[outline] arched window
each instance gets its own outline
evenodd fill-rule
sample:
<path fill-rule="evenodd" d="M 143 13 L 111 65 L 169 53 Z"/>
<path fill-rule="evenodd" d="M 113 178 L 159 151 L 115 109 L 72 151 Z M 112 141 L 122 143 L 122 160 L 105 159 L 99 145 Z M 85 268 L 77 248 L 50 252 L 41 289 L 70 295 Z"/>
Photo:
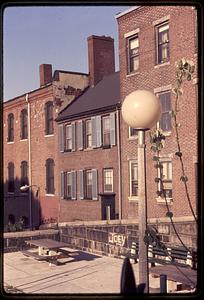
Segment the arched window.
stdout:
<path fill-rule="evenodd" d="M 21 139 L 27 139 L 28 135 L 28 121 L 27 110 L 25 109 L 24 108 L 21 112 L 21 117 L 20 115 L 21 121 Z"/>
<path fill-rule="evenodd" d="M 8 192 L 13 193 L 15 188 L 14 183 L 14 164 L 13 162 L 9 162 L 8 165 Z"/>
<path fill-rule="evenodd" d="M 45 104 L 45 133 L 46 135 L 53 134 L 54 130 L 53 125 L 53 102 L 50 101 Z"/>
<path fill-rule="evenodd" d="M 8 142 L 10 142 L 14 141 L 14 116 L 11 112 L 8 116 Z"/>
<path fill-rule="evenodd" d="M 54 194 L 54 160 L 52 159 L 47 159 L 46 162 L 46 193 L 49 194 Z"/>
<path fill-rule="evenodd" d="M 28 176 L 28 165 L 27 161 L 22 161 L 21 164 L 21 186 L 29 185 Z"/>

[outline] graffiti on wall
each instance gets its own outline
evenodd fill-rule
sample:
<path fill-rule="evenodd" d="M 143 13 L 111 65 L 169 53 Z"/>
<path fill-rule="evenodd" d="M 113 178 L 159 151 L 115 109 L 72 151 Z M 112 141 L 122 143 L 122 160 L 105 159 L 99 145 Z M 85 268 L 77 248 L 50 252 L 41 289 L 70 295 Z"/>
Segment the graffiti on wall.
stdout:
<path fill-rule="evenodd" d="M 113 244 L 115 245 L 124 246 L 125 244 L 125 239 L 126 239 L 125 235 L 116 233 L 109 233 L 108 242 Z"/>

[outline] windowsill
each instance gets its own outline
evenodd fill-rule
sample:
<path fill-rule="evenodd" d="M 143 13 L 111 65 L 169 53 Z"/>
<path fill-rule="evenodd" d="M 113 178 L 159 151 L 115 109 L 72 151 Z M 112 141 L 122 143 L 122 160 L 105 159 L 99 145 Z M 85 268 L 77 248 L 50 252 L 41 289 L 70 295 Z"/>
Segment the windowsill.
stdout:
<path fill-rule="evenodd" d="M 166 136 L 171 136 L 171 133 L 173 132 L 169 131 L 163 131 L 163 135 Z"/>
<path fill-rule="evenodd" d="M 23 139 L 20 139 L 20 142 L 23 141 L 21 142 L 26 141 L 29 139 L 27 138 Z"/>
<path fill-rule="evenodd" d="M 80 197 L 80 200 L 85 201 L 98 201 L 98 199 L 86 198 L 81 199 Z"/>
<path fill-rule="evenodd" d="M 170 65 L 170 61 L 162 63 L 161 63 L 154 66 L 155 69 L 160 68 L 160 67 Z"/>
<path fill-rule="evenodd" d="M 129 196 L 128 199 L 129 201 L 133 201 L 138 202 L 139 201 L 139 197 L 137 196 Z"/>
<path fill-rule="evenodd" d="M 159 197 L 157 197 L 156 200 L 158 204 L 164 204 L 165 205 L 167 201 L 167 205 L 168 204 L 172 205 L 173 203 L 173 199 L 171 198 L 166 198 L 166 201 L 165 198 Z"/>
<path fill-rule="evenodd" d="M 56 195 L 54 194 L 45 194 L 45 196 L 49 196 L 54 197 Z"/>
<path fill-rule="evenodd" d="M 133 72 L 126 75 L 126 79 L 127 78 L 140 74 L 140 72 L 138 71 L 134 72 Z"/>
<path fill-rule="evenodd" d="M 53 137 L 55 135 L 53 134 L 48 134 L 44 135 L 44 137 Z"/>
<path fill-rule="evenodd" d="M 8 141 L 7 144 L 14 144 L 14 141 Z"/>
<path fill-rule="evenodd" d="M 138 140 L 138 136 L 134 136 L 136 137 L 128 137 L 129 142 L 130 141 L 133 141 Z"/>

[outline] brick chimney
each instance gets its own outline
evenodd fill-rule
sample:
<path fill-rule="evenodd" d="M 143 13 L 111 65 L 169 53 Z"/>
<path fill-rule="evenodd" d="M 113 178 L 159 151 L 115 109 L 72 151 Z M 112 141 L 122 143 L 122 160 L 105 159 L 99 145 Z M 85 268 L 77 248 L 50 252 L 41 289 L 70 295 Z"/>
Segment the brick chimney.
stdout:
<path fill-rule="evenodd" d="M 90 82 L 90 86 L 94 86 L 106 75 L 107 75 L 111 74 L 115 72 L 115 68 L 114 47 L 114 39 L 110 37 L 102 36 L 97 36 L 93 35 L 87 38 L 88 46 L 88 56 L 89 70 Z"/>
<path fill-rule="evenodd" d="M 48 83 L 52 82 L 52 65 L 50 64 L 41 64 L 39 68 L 40 76 L 40 86 L 42 86 Z"/>

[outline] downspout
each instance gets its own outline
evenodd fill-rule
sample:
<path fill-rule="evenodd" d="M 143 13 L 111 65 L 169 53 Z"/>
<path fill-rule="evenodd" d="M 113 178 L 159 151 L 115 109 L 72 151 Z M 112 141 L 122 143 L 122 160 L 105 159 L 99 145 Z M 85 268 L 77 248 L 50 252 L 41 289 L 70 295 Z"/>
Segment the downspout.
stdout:
<path fill-rule="evenodd" d="M 122 218 L 122 184 L 121 167 L 121 147 L 120 130 L 120 108 L 117 108 L 116 112 L 117 118 L 117 134 L 118 148 L 117 146 L 118 152 L 118 185 L 119 189 L 118 191 L 118 195 L 119 203 L 118 201 L 119 215 L 119 220 L 123 219 Z"/>
<path fill-rule="evenodd" d="M 32 176 L 31 159 L 31 126 L 30 109 L 30 104 L 28 96 L 29 96 L 27 92 L 26 97 L 27 106 L 28 116 L 28 156 L 29 174 L 29 185 L 30 187 L 28 191 L 29 195 L 29 205 L 30 223 L 30 228 L 32 231 L 33 227 L 32 212 L 32 187 L 31 189 L 32 183 Z"/>

